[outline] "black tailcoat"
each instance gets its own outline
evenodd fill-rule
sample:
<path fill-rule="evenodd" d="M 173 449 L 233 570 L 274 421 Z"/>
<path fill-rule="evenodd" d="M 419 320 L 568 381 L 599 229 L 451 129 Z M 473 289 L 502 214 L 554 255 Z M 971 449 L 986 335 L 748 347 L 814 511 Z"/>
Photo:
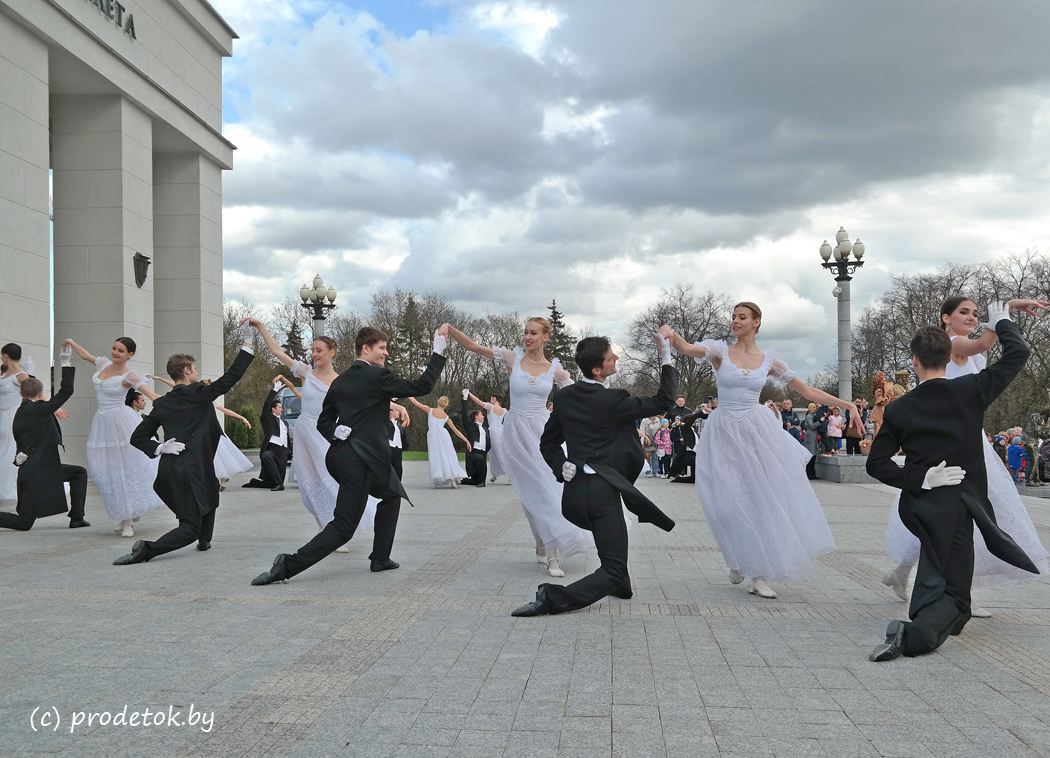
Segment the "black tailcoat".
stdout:
<path fill-rule="evenodd" d="M 938 646 L 951 633 L 958 633 L 968 619 L 973 566 L 972 528 L 976 522 L 991 553 L 1006 562 L 1037 574 L 1035 566 L 1013 539 L 998 527 L 987 492 L 983 428 L 984 412 L 1022 369 L 1030 353 L 1016 324 L 1005 319 L 994 327 L 1004 348 L 1002 359 L 974 376 L 930 379 L 885 407 L 883 424 L 871 447 L 866 466 L 869 474 L 886 484 L 901 489 L 899 509 L 903 524 L 919 538 L 922 547 L 909 615 L 917 625 L 923 625 L 920 616 L 934 614 L 940 620 L 919 630 L 927 641 L 922 647 L 914 634 L 905 633 L 913 652 L 925 652 Z M 928 470 L 942 462 L 965 469 L 965 478 L 960 485 L 923 490 L 922 485 Z M 891 458 L 901 449 L 907 459 L 902 469 Z"/>
<path fill-rule="evenodd" d="M 63 485 L 62 466 L 58 449 L 62 442 L 61 431 L 54 413 L 73 395 L 75 368 L 63 367 L 60 390 L 49 400 L 34 402 L 25 399 L 14 415 L 12 430 L 18 452 L 26 454 L 29 458 L 18 468 L 17 485 L 19 512 L 27 508 L 26 514 L 39 518 L 67 512 L 68 506 Z"/>
<path fill-rule="evenodd" d="M 174 439 L 185 444 L 186 448 L 179 455 L 162 455 L 153 489 L 179 519 L 197 519 L 213 511 L 219 505 L 219 489 L 214 467 L 214 458 L 222 432 L 215 413 L 214 401 L 234 387 L 255 357 L 252 353 L 241 349 L 231 366 L 223 376 L 211 383 L 198 382 L 190 385 L 177 385 L 168 393 L 154 402 L 152 409 L 132 434 L 131 444 L 151 457 L 155 457 L 158 444 L 154 437 L 162 426 L 166 439 Z"/>

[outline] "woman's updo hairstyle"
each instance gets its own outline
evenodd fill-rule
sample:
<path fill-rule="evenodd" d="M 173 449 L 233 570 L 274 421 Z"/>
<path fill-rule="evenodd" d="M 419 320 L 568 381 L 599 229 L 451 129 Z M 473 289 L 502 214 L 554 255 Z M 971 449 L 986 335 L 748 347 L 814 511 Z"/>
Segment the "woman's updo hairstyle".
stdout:
<path fill-rule="evenodd" d="M 449 404 L 450 400 L 447 396 L 441 396 L 437 402 L 437 406 L 442 409 L 446 408 Z"/>
<path fill-rule="evenodd" d="M 327 348 L 337 353 L 337 344 L 336 340 L 331 337 L 327 336 L 318 336 L 313 338 L 313 342 L 321 341 Z"/>
<path fill-rule="evenodd" d="M 534 322 L 540 325 L 545 335 L 551 335 L 553 330 L 551 323 L 546 318 L 540 317 L 532 317 L 527 320 L 526 324 Z"/>
<path fill-rule="evenodd" d="M 142 397 L 142 394 L 135 389 L 131 387 L 128 391 L 125 398 L 125 405 L 129 407 L 133 407 L 133 405 L 138 399 Z"/>
<path fill-rule="evenodd" d="M 0 353 L 5 355 L 12 360 L 17 361 L 21 361 L 22 350 L 19 344 L 13 343 L 7 343 L 0 349 Z"/>
<path fill-rule="evenodd" d="M 124 336 L 125 337 L 119 337 L 114 341 L 122 343 L 130 354 L 134 354 L 137 350 L 137 346 L 135 342 L 132 338 Z"/>
<path fill-rule="evenodd" d="M 751 313 L 753 317 L 761 322 L 762 316 L 762 311 L 758 305 L 749 301 L 738 302 L 733 308 L 733 311 L 741 307 L 748 309 Z M 760 324 L 755 330 L 756 335 L 759 332 Z"/>
<path fill-rule="evenodd" d="M 942 303 L 940 311 L 940 325 L 943 330 L 947 331 L 949 325 L 945 321 L 944 316 L 950 317 L 964 302 L 974 302 L 971 298 L 963 296 L 953 296 L 948 298 Z"/>

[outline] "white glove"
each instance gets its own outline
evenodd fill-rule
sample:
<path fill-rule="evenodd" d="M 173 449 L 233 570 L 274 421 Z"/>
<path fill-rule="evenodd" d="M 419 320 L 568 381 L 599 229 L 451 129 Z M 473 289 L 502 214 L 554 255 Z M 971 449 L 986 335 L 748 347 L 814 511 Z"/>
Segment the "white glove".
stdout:
<path fill-rule="evenodd" d="M 999 321 L 1006 320 L 1011 320 L 1009 310 L 1006 303 L 1001 301 L 990 301 L 988 304 L 989 320 L 986 326 L 994 331 Z"/>
<path fill-rule="evenodd" d="M 670 365 L 672 362 L 670 341 L 666 338 L 659 334 L 657 334 L 659 345 L 661 365 Z"/>
<path fill-rule="evenodd" d="M 946 467 L 946 461 L 942 461 L 939 465 L 928 470 L 922 484 L 922 488 L 927 490 L 939 487 L 948 486 L 954 486 L 960 484 L 963 480 L 965 476 L 965 471 L 959 466 Z"/>
<path fill-rule="evenodd" d="M 351 434 L 351 428 L 347 426 L 343 425 L 338 425 L 334 431 L 334 435 L 337 439 L 345 441 Z"/>
<path fill-rule="evenodd" d="M 35 365 L 31 356 L 27 356 L 25 360 L 21 362 L 21 367 L 24 372 L 32 376 L 35 372 Z"/>
<path fill-rule="evenodd" d="M 14 460 L 14 464 L 16 467 L 21 465 L 29 458 L 24 452 L 20 452 L 16 454 Z"/>
<path fill-rule="evenodd" d="M 575 476 L 577 472 L 577 468 L 576 465 L 567 461 L 563 463 L 562 474 L 564 482 L 570 482 Z"/>
<path fill-rule="evenodd" d="M 240 324 L 239 329 L 243 343 L 251 344 L 253 341 L 253 329 L 249 324 L 247 319 Z"/>
<path fill-rule="evenodd" d="M 59 354 L 60 366 L 63 368 L 71 366 L 71 362 L 73 350 L 71 346 L 68 345 L 63 347 Z"/>
<path fill-rule="evenodd" d="M 467 400 L 469 396 L 469 391 L 468 389 L 464 389 L 463 391 L 462 389 L 462 396 L 463 400 Z"/>
<path fill-rule="evenodd" d="M 443 352 L 447 346 L 448 342 L 447 338 L 439 334 L 439 330 L 436 329 L 433 342 L 433 352 L 439 355 L 443 355 Z"/>
<path fill-rule="evenodd" d="M 278 380 L 273 383 L 273 391 L 275 392 L 279 392 L 283 386 L 283 382 L 282 382 Z"/>
<path fill-rule="evenodd" d="M 155 451 L 157 455 L 169 454 L 172 455 L 178 455 L 185 449 L 186 445 L 174 439 L 169 439 L 159 443 Z"/>

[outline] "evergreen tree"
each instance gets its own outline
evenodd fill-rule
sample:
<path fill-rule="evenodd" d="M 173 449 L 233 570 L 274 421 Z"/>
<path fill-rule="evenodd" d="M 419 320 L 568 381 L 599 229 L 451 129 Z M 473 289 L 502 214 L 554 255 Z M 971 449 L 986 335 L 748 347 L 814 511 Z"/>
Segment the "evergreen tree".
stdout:
<path fill-rule="evenodd" d="M 302 327 L 298 320 L 292 320 L 289 325 L 286 331 L 287 342 L 281 346 L 290 357 L 305 363 L 309 361 L 310 355 L 305 346 L 303 331 Z"/>
<path fill-rule="evenodd" d="M 547 343 L 547 355 L 551 358 L 558 358 L 564 368 L 572 374 L 576 374 L 577 368 L 574 361 L 576 338 L 565 324 L 563 315 L 557 308 L 556 299 L 552 299 L 552 303 L 548 306 L 549 314 L 548 318 L 552 327 L 552 333 Z"/>

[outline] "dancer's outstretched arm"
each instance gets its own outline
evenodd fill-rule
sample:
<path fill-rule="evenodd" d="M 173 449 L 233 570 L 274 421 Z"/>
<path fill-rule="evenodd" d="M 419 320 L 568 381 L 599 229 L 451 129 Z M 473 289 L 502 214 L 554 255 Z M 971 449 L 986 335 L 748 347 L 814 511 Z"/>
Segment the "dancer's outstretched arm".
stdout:
<path fill-rule="evenodd" d="M 492 348 L 480 345 L 471 340 L 459 330 L 450 325 L 448 329 L 450 336 L 466 349 L 494 361 L 494 352 Z"/>
<path fill-rule="evenodd" d="M 967 339 L 952 339 L 952 351 L 953 355 L 971 356 L 985 352 L 993 346 L 997 340 L 997 334 L 993 328 L 986 328 L 981 337 L 975 340 Z M 1038 316 L 1040 311 L 1045 311 L 1050 303 L 1033 299 L 1018 298 L 1006 302 L 1006 309 L 1022 312 L 1034 316 Z"/>
<path fill-rule="evenodd" d="M 469 398 L 478 405 L 487 410 L 489 409 L 490 404 L 483 401 L 471 392 L 468 393 Z"/>
<path fill-rule="evenodd" d="M 277 375 L 273 380 L 274 383 L 279 381 L 292 390 L 292 391 L 301 401 L 302 396 L 297 387 L 286 377 L 282 375 Z"/>
<path fill-rule="evenodd" d="M 295 362 L 281 347 L 262 322 L 254 318 L 248 318 L 248 324 L 256 329 L 262 337 L 267 347 L 275 358 L 287 367 L 291 368 Z"/>
<path fill-rule="evenodd" d="M 228 416 L 238 419 L 244 423 L 251 430 L 251 425 L 249 421 L 243 416 L 220 405 L 215 405 L 216 409 Z"/>
<path fill-rule="evenodd" d="M 158 375 L 146 374 L 145 377 L 148 380 L 154 380 L 159 381 L 167 385 L 172 388 L 175 386 L 174 382 L 167 378 Z"/>
<path fill-rule="evenodd" d="M 705 357 L 707 352 L 706 348 L 701 346 L 692 344 L 676 333 L 668 326 L 668 325 L 664 325 L 660 327 L 658 334 L 670 340 L 672 347 L 677 353 L 701 359 Z"/>
<path fill-rule="evenodd" d="M 853 403 L 831 395 L 826 392 L 810 386 L 797 377 L 793 377 L 788 383 L 788 387 L 811 402 L 848 409 L 850 414 L 851 426 L 863 436 L 865 432 L 861 415 Z M 774 364 L 779 362 L 774 360 Z"/>
<path fill-rule="evenodd" d="M 97 357 L 91 354 L 86 350 L 71 339 L 68 338 L 63 341 L 62 346 L 64 348 L 68 346 L 74 350 L 81 359 L 93 364 L 97 361 Z"/>
<path fill-rule="evenodd" d="M 417 401 L 414 397 L 408 397 L 407 399 L 413 404 L 420 409 L 429 414 L 432 409 L 428 406 Z"/>
<path fill-rule="evenodd" d="M 468 451 L 472 450 L 472 447 L 468 439 L 457 429 L 455 425 L 449 416 L 446 420 L 446 425 L 450 427 L 455 434 L 465 443 Z"/>

